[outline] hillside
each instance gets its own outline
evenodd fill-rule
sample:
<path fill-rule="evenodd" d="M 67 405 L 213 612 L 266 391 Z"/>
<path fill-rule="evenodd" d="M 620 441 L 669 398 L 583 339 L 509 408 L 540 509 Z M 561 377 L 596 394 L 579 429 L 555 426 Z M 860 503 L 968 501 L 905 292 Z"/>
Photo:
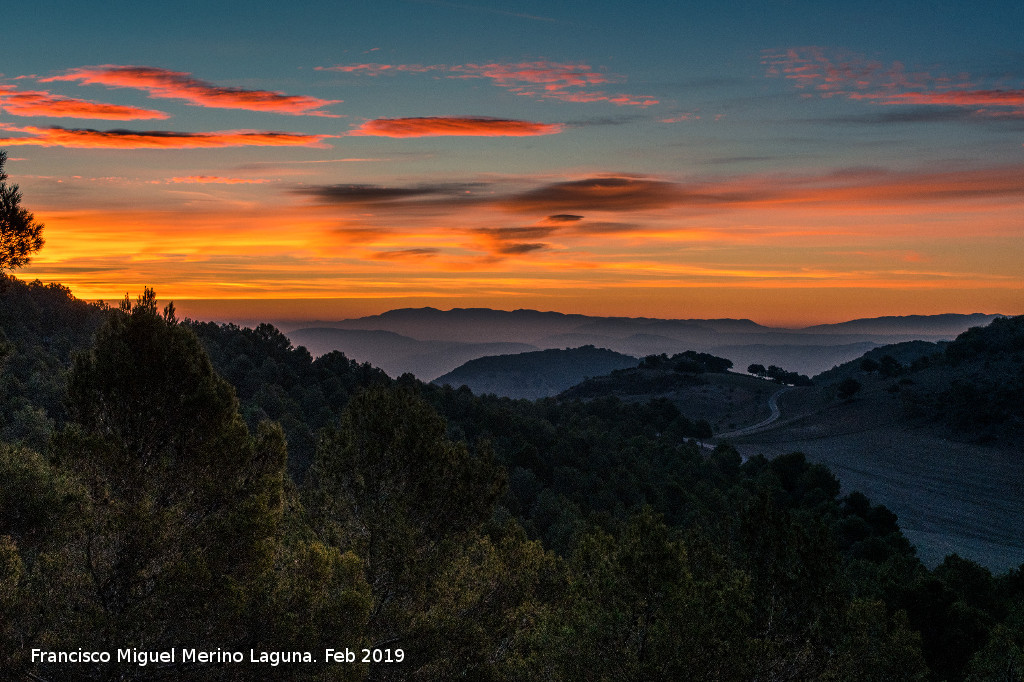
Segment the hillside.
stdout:
<path fill-rule="evenodd" d="M 907 334 L 922 338 L 937 336 L 954 337 L 968 328 L 986 326 L 1001 315 L 975 313 L 973 314 L 952 314 L 889 316 L 852 320 L 844 322 L 806 327 L 801 331 L 810 332 L 879 334 Z"/>
<path fill-rule="evenodd" d="M 62 421 L 65 416 L 63 377 L 75 352 L 88 347 L 93 334 L 103 321 L 103 308 L 74 299 L 67 288 L 57 285 L 44 285 L 38 282 L 27 283 L 0 273 L 0 441 L 25 441 L 39 448 L 46 443 L 56 422 Z"/>
<path fill-rule="evenodd" d="M 900 367 L 908 369 L 912 366 L 918 366 L 928 358 L 943 353 L 948 344 L 943 342 L 910 341 L 894 344 L 889 344 L 871 349 L 855 359 L 839 364 L 813 377 L 816 383 L 824 385 L 836 383 L 850 377 L 861 376 L 864 372 L 863 365 L 865 358 L 878 363 L 881 369 L 883 357 L 890 356 Z"/>
<path fill-rule="evenodd" d="M 933 566 L 951 551 L 1001 570 L 1024 563 L 1024 516 L 1021 512 L 1019 481 L 1024 477 L 1024 452 L 1019 444 L 1024 420 L 1024 333 L 1024 318 L 998 318 L 986 327 L 972 329 L 948 344 L 914 342 L 876 348 L 859 358 L 815 377 L 816 387 L 793 390 L 781 398 L 782 419 L 759 433 L 731 441 L 746 455 L 777 455 L 798 450 L 835 471 L 846 490 L 860 490 L 896 511 L 907 536 L 918 546 L 922 558 Z M 845 400 L 838 393 L 841 384 L 852 381 L 860 388 Z"/>
<path fill-rule="evenodd" d="M 610 397 L 629 402 L 643 402 L 653 400 L 667 400 L 692 419 L 705 422 L 714 433 L 727 431 L 763 420 L 768 414 L 767 399 L 779 386 L 765 379 L 730 371 L 732 361 L 708 354 L 689 351 L 671 356 L 648 356 L 636 367 L 617 370 L 603 376 L 595 376 L 567 389 L 558 396 L 564 400 L 596 400 Z"/>
<path fill-rule="evenodd" d="M 933 440 L 938 423 L 893 410 L 912 385 L 863 367 L 861 392 L 839 399 L 834 385 L 784 389 L 781 422 L 736 444 L 714 447 L 700 409 L 742 426 L 761 421 L 778 384 L 730 371 L 731 361 L 698 351 L 646 357 L 636 366 L 584 382 L 563 397 L 519 401 L 387 374 L 333 351 L 316 358 L 269 324 L 250 328 L 177 320 L 170 307 L 161 313 L 151 289 L 114 311 L 76 301 L 65 288 L 11 281 L 0 294 L 2 417 L 30 413 L 39 429 L 0 433 L 0 658 L 19 679 L 94 679 L 110 676 L 106 667 L 31 660 L 32 648 L 102 651 L 109 641 L 145 641 L 154 651 L 189 645 L 197 631 L 208 648 L 273 651 L 398 642 L 405 662 L 346 668 L 352 679 L 579 679 L 579 659 L 598 677 L 610 679 L 749 679 L 784 669 L 795 679 L 842 679 L 852 669 L 877 679 L 966 680 L 1006 663 L 1007 640 L 1024 636 L 1014 613 L 1024 601 L 1019 571 L 1000 575 L 1020 552 L 1019 455 L 995 447 Z M 967 334 L 915 372 L 1005 370 L 1021 359 L 1017 321 Z M 321 679 L 339 671 L 323 660 L 288 669 L 289 679 Z M 255 679 L 266 672 L 243 664 L 213 672 L 218 679 Z M 116 669 L 118 679 L 150 679 L 153 668 L 131 664 Z M 176 666 L 174 679 L 208 679 L 210 670 Z M 852 487 L 870 491 L 897 511 L 875 504 Z M 652 661 L 636 645 L 641 639 L 660 654 Z M 990 376 L 1000 391 L 1016 379 Z M 839 480 L 822 463 L 832 456 Z M 923 566 L 907 536 L 922 548 Z"/>
<path fill-rule="evenodd" d="M 589 377 L 604 375 L 619 369 L 634 367 L 639 362 L 637 358 L 592 346 L 584 346 L 577 348 L 560 350 L 554 349 L 507 355 L 489 356 L 475 359 L 432 381 L 437 385 L 467 386 L 476 394 L 492 394 L 514 398 L 536 399 L 556 395 Z"/>

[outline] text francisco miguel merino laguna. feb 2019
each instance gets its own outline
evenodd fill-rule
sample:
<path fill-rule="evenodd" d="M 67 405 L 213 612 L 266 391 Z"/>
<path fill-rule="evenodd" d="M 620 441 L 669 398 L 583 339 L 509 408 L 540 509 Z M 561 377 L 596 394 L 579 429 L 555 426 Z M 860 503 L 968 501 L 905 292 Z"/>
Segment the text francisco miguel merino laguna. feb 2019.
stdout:
<path fill-rule="evenodd" d="M 313 663 L 401 663 L 404 659 L 404 651 L 400 649 L 351 649 L 346 647 L 339 649 L 325 649 L 320 656 L 308 651 L 258 651 L 251 649 L 247 652 L 224 650 L 220 649 L 210 650 L 191 648 L 170 649 L 161 651 L 150 651 L 133 648 L 118 649 L 113 652 L 76 650 L 68 651 L 54 651 L 31 649 L 31 659 L 32 663 L 53 664 L 98 664 L 123 663 L 144 666 L 152 663 L 161 664 L 188 663 L 239 664 L 245 663 L 271 665 Z"/>

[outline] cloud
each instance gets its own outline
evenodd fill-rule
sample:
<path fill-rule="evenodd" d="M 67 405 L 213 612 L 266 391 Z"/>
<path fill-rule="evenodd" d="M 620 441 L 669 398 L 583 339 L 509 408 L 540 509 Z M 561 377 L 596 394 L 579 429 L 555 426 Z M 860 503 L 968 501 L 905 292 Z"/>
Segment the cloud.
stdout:
<path fill-rule="evenodd" d="M 521 255 L 546 248 L 549 245 L 542 243 L 517 243 L 504 246 L 498 249 L 498 252 L 503 255 Z"/>
<path fill-rule="evenodd" d="M 483 186 L 485 183 L 447 183 L 427 184 L 408 187 L 390 187 L 366 184 L 344 184 L 308 187 L 295 189 L 294 193 L 312 196 L 326 203 L 337 204 L 386 204 L 427 197 L 462 197 Z"/>
<path fill-rule="evenodd" d="M 944 202 L 977 199 L 1024 198 L 1024 167 L 1018 166 L 895 172 L 882 171 L 851 174 L 848 183 L 842 175 L 826 176 L 825 180 L 834 179 L 833 187 L 810 187 L 806 189 L 796 187 L 789 193 L 794 200 L 835 202 L 838 206 L 848 202 L 880 203 L 927 202 Z"/>
<path fill-rule="evenodd" d="M 475 231 L 481 235 L 499 241 L 545 238 L 555 232 L 557 228 L 544 226 L 531 226 L 527 227 L 481 228 Z"/>
<path fill-rule="evenodd" d="M 0 123 L 0 130 L 12 131 L 26 134 L 26 136 L 0 138 L 0 146 L 33 146 L 79 148 L 132 149 L 177 149 L 216 148 L 246 146 L 282 146 L 327 147 L 322 140 L 334 136 L 265 131 L 241 130 L 192 133 L 167 131 L 152 131 L 73 129 L 58 127 L 41 128 L 32 126 L 16 127 Z"/>
<path fill-rule="evenodd" d="M 785 207 L 832 205 L 843 209 L 854 205 L 878 207 L 915 203 L 940 203 L 979 199 L 1024 199 L 1024 165 L 971 168 L 934 168 L 904 171 L 854 168 L 813 175 L 757 175 L 737 176 L 705 181 L 680 182 L 655 178 L 622 176 L 597 177 L 551 183 L 495 199 L 494 206 L 513 212 L 548 212 L 554 210 L 626 212 L 689 207 L 745 208 L 756 207 L 766 210 Z M 598 231 L 605 224 L 611 232 L 633 229 L 631 225 L 582 221 L 576 224 L 577 231 Z"/>
<path fill-rule="evenodd" d="M 595 70 L 587 64 L 581 63 L 576 64 L 541 61 L 512 63 L 469 64 L 452 67 L 452 71 L 465 77 L 489 78 L 497 85 L 511 89 L 527 84 L 538 86 L 542 89 L 551 92 L 613 82 L 613 77 Z"/>
<path fill-rule="evenodd" d="M 417 117 L 411 118 L 374 119 L 349 132 L 351 136 L 378 136 L 399 138 L 435 136 L 484 136 L 488 137 L 501 136 L 534 136 L 556 134 L 563 130 L 562 124 L 551 124 L 517 120 L 482 117 Z"/>
<path fill-rule="evenodd" d="M 151 98 L 180 99 L 197 106 L 255 111 L 292 115 L 303 115 L 333 117 L 339 116 L 320 110 L 326 106 L 337 103 L 342 100 L 326 100 L 305 96 L 296 96 L 270 91 L 218 86 L 192 77 L 190 73 L 172 71 L 156 67 L 136 66 L 103 65 L 73 69 L 62 75 L 41 79 L 41 82 L 77 81 L 83 84 L 97 84 L 117 88 L 132 88 L 146 91 Z"/>
<path fill-rule="evenodd" d="M 819 47 L 791 48 L 781 52 L 765 51 L 761 62 L 767 67 L 766 76 L 787 78 L 797 89 L 814 91 L 823 97 L 841 96 L 854 100 L 868 101 L 881 105 L 903 105 L 921 107 L 950 107 L 970 109 L 975 116 L 992 117 L 1024 117 L 1024 88 L 981 87 L 967 74 L 934 74 L 923 70 L 909 71 L 900 61 L 887 64 L 852 53 L 842 53 Z"/>
<path fill-rule="evenodd" d="M 405 249 L 372 253 L 369 257 L 375 260 L 399 260 L 431 258 L 441 251 L 435 248 L 414 248 L 412 249 Z"/>
<path fill-rule="evenodd" d="M 598 71 L 584 63 L 563 63 L 542 61 L 503 64 L 497 63 L 479 65 L 469 64 L 453 67 L 454 77 L 477 78 L 486 78 L 518 95 L 580 103 L 607 102 L 622 106 L 650 106 L 659 102 L 651 96 L 614 93 L 590 89 L 594 86 L 619 82 L 623 77 Z"/>
<path fill-rule="evenodd" d="M 15 87 L 0 85 L 0 107 L 4 112 L 16 116 L 68 117 L 86 119 L 121 120 L 135 120 L 168 119 L 169 115 L 161 111 L 89 101 L 61 96 L 42 91 L 18 91 Z"/>
<path fill-rule="evenodd" d="M 538 242 L 533 240 L 549 239 L 563 242 L 578 242 L 594 235 L 613 235 L 634 232 L 641 229 L 640 225 L 634 224 L 607 222 L 592 222 L 584 221 L 582 216 L 566 215 L 562 216 L 549 216 L 530 226 L 510 227 L 492 227 L 476 228 L 468 231 L 476 240 L 477 246 L 494 257 L 521 255 L 549 248 L 551 244 Z"/>
<path fill-rule="evenodd" d="M 680 202 L 680 186 L 668 181 L 634 177 L 597 177 L 578 180 L 552 183 L 508 197 L 502 203 L 507 210 L 532 212 L 539 211 L 570 211 L 577 210 L 626 211 L 668 206 Z"/>
<path fill-rule="evenodd" d="M 660 122 L 665 123 L 675 123 L 689 121 L 700 120 L 700 116 L 694 112 L 686 112 L 673 116 L 659 119 Z"/>
<path fill-rule="evenodd" d="M 530 62 L 448 65 L 394 64 L 368 63 L 315 67 L 315 70 L 354 73 L 375 76 L 405 73 L 448 72 L 455 78 L 486 78 L 503 87 L 513 88 L 528 84 L 538 86 L 545 90 L 554 91 L 613 82 L 619 78 L 594 70 L 590 65 L 539 61 Z"/>
<path fill-rule="evenodd" d="M 237 178 L 216 176 L 196 175 L 198 176 L 175 177 L 171 178 L 166 182 L 177 184 L 264 184 L 272 181 L 265 179 L 255 179 Z"/>
<path fill-rule="evenodd" d="M 526 62 L 444 65 L 362 63 L 358 64 L 315 67 L 316 70 L 341 72 L 375 76 L 410 73 L 444 72 L 448 78 L 463 79 L 485 79 L 518 95 L 580 103 L 606 102 L 622 106 L 649 106 L 658 104 L 658 100 L 650 96 L 607 92 L 593 87 L 624 81 L 624 77 L 600 71 L 585 63 L 568 63 L 539 60 Z"/>
<path fill-rule="evenodd" d="M 682 224 L 699 214 L 713 220 L 738 211 L 767 215 L 783 212 L 831 212 L 844 215 L 862 213 L 899 215 L 940 210 L 959 204 L 955 210 L 966 210 L 967 201 L 1003 203 L 1024 201 L 1024 165 L 967 168 L 953 166 L 901 171 L 855 168 L 812 174 L 740 174 L 689 180 L 624 175 L 588 177 L 555 181 L 524 178 L 510 179 L 508 186 L 497 182 L 398 186 L 358 185 L 312 186 L 291 191 L 316 198 L 321 205 L 366 207 L 367 214 L 359 219 L 347 210 L 344 219 L 366 221 L 361 227 L 376 224 L 385 230 L 399 221 L 407 228 L 437 224 L 468 237 L 489 253 L 498 254 L 508 245 L 545 242 L 562 238 L 576 240 L 589 237 L 643 234 L 652 221 Z M 525 224 L 501 226 L 510 215 L 528 217 Z M 675 227 L 661 227 L 659 235 L 678 233 Z M 729 227 L 729 234 L 739 234 L 741 227 Z"/>
<path fill-rule="evenodd" d="M 561 101 L 578 103 L 607 102 L 622 106 L 650 106 L 658 104 L 659 100 L 649 96 L 637 96 L 621 94 L 608 94 L 602 91 L 584 92 L 534 92 L 524 88 L 516 92 L 516 94 L 531 96 L 535 96 L 542 99 L 556 99 Z"/>
<path fill-rule="evenodd" d="M 851 99 L 872 99 L 882 104 L 895 105 L 922 105 L 972 108 L 991 115 L 996 115 L 1009 113 L 1024 114 L 1024 89 L 996 90 L 973 90 L 918 91 L 893 93 L 850 93 Z M 1009 108 L 1011 112 L 1006 112 L 1003 108 Z M 995 106 L 999 109 L 990 109 Z"/>

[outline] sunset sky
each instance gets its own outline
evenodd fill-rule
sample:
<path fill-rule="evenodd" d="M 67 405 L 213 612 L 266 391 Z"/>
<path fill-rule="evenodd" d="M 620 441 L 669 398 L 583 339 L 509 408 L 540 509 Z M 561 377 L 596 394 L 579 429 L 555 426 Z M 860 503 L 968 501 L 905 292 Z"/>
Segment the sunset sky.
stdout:
<path fill-rule="evenodd" d="M 65 283 L 82 299 L 116 299 L 149 285 L 187 314 L 235 319 L 344 318 L 408 306 L 526 308 L 604 315 L 750 318 L 762 323 L 796 325 L 882 315 L 946 312 L 1024 314 L 1024 2 L 964 2 L 724 2 L 713 3 L 357 1 L 228 2 L 151 5 L 37 0 L 5 8 L 0 85 L 0 148 L 9 152 L 8 172 L 45 228 L 46 247 L 16 276 Z"/>

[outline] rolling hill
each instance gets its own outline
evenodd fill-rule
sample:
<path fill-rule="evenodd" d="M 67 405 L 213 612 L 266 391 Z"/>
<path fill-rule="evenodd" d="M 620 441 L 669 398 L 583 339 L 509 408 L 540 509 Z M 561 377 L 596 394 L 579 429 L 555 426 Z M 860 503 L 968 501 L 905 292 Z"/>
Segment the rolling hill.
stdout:
<path fill-rule="evenodd" d="M 986 327 L 970 329 L 950 344 L 912 342 L 880 347 L 815 377 L 815 387 L 794 389 L 781 398 L 782 419 L 757 433 L 730 440 L 746 457 L 762 454 L 771 457 L 799 450 L 836 473 L 845 490 L 860 490 L 897 513 L 900 525 L 927 565 L 934 565 L 952 551 L 999 571 L 1024 564 L 1024 512 L 1019 485 L 1024 476 L 1024 449 L 1021 445 L 1024 417 L 1024 317 L 996 319 Z M 839 383 L 854 380 L 860 388 L 851 398 L 841 399 L 837 393 Z"/>
<path fill-rule="evenodd" d="M 579 348 L 559 350 L 553 349 L 515 354 L 483 357 L 472 360 L 433 381 L 436 385 L 467 386 L 476 394 L 493 394 L 504 397 L 534 399 L 554 396 L 592 376 L 604 375 L 620 369 L 635 367 L 638 362 L 637 358 L 592 346 L 584 346 Z"/>

